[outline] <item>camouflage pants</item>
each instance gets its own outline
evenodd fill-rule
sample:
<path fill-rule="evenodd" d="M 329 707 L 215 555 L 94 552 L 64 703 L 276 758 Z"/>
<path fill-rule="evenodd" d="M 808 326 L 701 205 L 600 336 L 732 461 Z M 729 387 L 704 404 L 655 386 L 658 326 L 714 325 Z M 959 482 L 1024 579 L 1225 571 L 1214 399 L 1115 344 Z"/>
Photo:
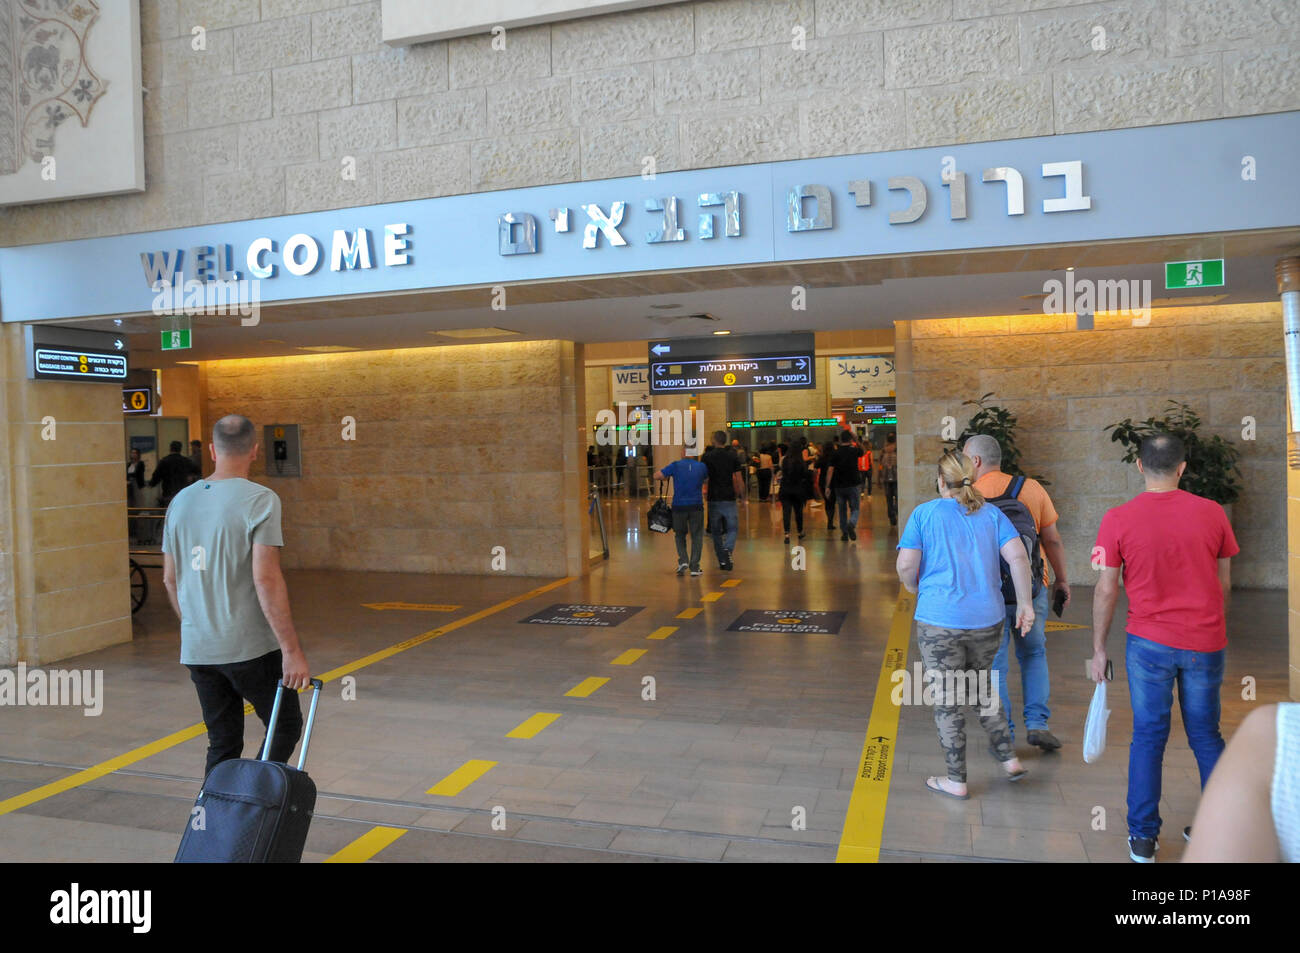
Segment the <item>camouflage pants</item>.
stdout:
<path fill-rule="evenodd" d="M 938 673 L 980 672 L 985 679 L 991 678 L 991 667 L 1001 643 L 1003 621 L 982 629 L 959 629 L 942 627 L 916 622 L 917 641 L 926 671 Z M 953 782 L 966 783 L 966 746 L 965 715 L 955 696 L 940 691 L 935 710 L 935 721 L 941 746 L 944 750 L 949 777 Z M 976 704 L 979 722 L 988 735 L 993 753 L 1000 763 L 1015 757 L 1005 712 L 999 702 L 996 686 L 992 692 L 992 713 L 988 713 Z"/>

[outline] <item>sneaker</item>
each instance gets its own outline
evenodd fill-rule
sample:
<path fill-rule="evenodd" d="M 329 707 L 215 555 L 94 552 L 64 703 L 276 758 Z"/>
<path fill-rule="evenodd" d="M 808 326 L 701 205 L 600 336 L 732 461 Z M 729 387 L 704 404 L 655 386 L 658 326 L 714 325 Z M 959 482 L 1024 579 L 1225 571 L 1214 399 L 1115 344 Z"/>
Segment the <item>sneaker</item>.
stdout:
<path fill-rule="evenodd" d="M 1045 729 L 1028 730 L 1027 740 L 1028 744 L 1038 747 L 1045 751 L 1053 751 L 1061 748 L 1062 744 L 1051 732 Z"/>
<path fill-rule="evenodd" d="M 688 569 L 688 565 L 685 563 L 679 563 L 677 567 L 676 574 L 680 576 L 685 574 Z"/>
<path fill-rule="evenodd" d="M 847 533 L 841 533 L 840 540 L 843 541 L 847 541 L 848 537 Z"/>
<path fill-rule="evenodd" d="M 850 539 L 856 541 L 857 539 L 856 530 L 853 528 L 848 528 L 848 534 Z"/>
<path fill-rule="evenodd" d="M 701 569 L 698 568 L 690 570 L 690 576 L 700 576 L 703 574 Z"/>
<path fill-rule="evenodd" d="M 1185 841 L 1190 842 L 1191 836 L 1191 826 L 1186 826 L 1183 830 L 1183 834 Z"/>
<path fill-rule="evenodd" d="M 719 565 L 720 570 L 725 571 L 732 571 L 734 567 L 732 562 L 729 561 Z"/>
<path fill-rule="evenodd" d="M 784 540 L 782 541 L 786 544 L 789 544 L 790 540 L 790 538 L 788 534 L 784 536 Z"/>
<path fill-rule="evenodd" d="M 1131 860 L 1136 863 L 1155 863 L 1155 855 L 1159 848 L 1157 838 L 1139 838 L 1129 837 L 1129 851 Z"/>
<path fill-rule="evenodd" d="M 799 540 L 803 540 L 805 538 L 805 534 L 801 532 L 799 533 L 798 534 L 798 538 Z"/>

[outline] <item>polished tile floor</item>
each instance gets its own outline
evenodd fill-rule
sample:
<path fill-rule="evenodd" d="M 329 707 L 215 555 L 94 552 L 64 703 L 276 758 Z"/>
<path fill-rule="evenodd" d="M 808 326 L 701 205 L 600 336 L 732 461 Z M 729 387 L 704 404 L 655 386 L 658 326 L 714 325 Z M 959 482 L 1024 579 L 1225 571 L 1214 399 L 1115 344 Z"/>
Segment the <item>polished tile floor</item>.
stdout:
<path fill-rule="evenodd" d="M 820 507 L 807 514 L 806 568 L 797 570 L 781 541 L 779 508 L 755 502 L 742 510 L 734 573 L 720 572 L 707 545 L 702 578 L 676 577 L 673 541 L 644 531 L 644 502 L 606 501 L 612 558 L 583 579 L 501 606 L 553 580 L 297 571 L 288 577 L 295 615 L 315 672 L 327 672 L 484 609 L 491 614 L 355 670 L 351 687 L 334 678 L 326 687 L 308 767 L 321 793 L 304 860 L 323 861 L 380 825 L 406 831 L 372 857 L 374 861 L 833 861 L 840 840 L 897 595 L 891 534 L 880 495 L 867 502 L 857 543 L 828 534 Z M 970 802 L 944 800 L 923 790 L 924 777 L 944 770 L 929 708 L 903 706 L 881 852 L 882 861 L 1127 861 L 1124 822 L 1129 712 L 1121 658 L 1117 658 L 1108 751 L 1100 763 L 1084 765 L 1079 746 L 1091 685 L 1082 674 L 1090 633 L 1082 628 L 1049 633 L 1054 731 L 1066 744 L 1056 755 L 1020 748 L 1032 775 L 1016 786 L 1001 782 L 990 759 L 972 754 Z M 104 714 L 86 718 L 79 709 L 6 708 L 0 716 L 0 802 L 155 741 L 199 721 L 197 701 L 185 670 L 177 664 L 177 631 L 155 570 L 150 601 L 135 618 L 135 640 L 60 665 L 105 671 Z M 0 861 L 170 861 L 198 789 L 206 741 L 198 737 L 165 748 L 106 775 L 0 816 Z M 1224 705 L 1227 735 L 1255 703 L 1238 699 L 1242 677 L 1255 676 L 1259 703 L 1285 698 L 1285 593 L 1234 593 Z M 1163 862 L 1177 859 L 1199 795 L 1195 767 L 1176 711 L 1165 767 Z M 838 635 L 801 635 L 727 631 L 742 610 L 832 610 L 847 613 Z M 644 606 L 616 627 L 520 624 L 527 615 L 558 604 Z M 496 762 L 456 793 L 430 794 L 430 788 L 476 761 Z M 1092 590 L 1079 588 L 1062 621 L 1087 624 Z M 559 715 L 530 738 L 506 736 L 538 712 Z M 454 612 L 366 608 L 384 602 L 456 605 Z M 250 715 L 245 753 L 255 752 L 262 728 Z M 587 679 L 606 679 L 584 698 L 566 694 Z M 1122 633 L 1117 625 L 1111 651 L 1122 656 Z M 1018 668 L 1013 661 L 1013 704 L 1018 704 Z M 977 726 L 970 751 L 984 751 Z"/>

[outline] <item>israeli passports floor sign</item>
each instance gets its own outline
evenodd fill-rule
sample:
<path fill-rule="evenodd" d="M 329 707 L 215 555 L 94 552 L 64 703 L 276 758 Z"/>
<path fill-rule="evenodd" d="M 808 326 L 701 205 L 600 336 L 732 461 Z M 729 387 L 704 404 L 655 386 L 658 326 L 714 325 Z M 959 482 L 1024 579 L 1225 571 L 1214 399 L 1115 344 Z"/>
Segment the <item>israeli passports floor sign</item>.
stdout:
<path fill-rule="evenodd" d="M 617 626 L 636 613 L 642 610 L 645 606 L 619 606 L 572 604 L 555 604 L 519 621 L 523 623 L 608 627 Z"/>
<path fill-rule="evenodd" d="M 751 632 L 818 634 L 837 634 L 846 616 L 845 612 L 794 609 L 790 610 L 746 610 L 728 627 L 728 631 Z"/>

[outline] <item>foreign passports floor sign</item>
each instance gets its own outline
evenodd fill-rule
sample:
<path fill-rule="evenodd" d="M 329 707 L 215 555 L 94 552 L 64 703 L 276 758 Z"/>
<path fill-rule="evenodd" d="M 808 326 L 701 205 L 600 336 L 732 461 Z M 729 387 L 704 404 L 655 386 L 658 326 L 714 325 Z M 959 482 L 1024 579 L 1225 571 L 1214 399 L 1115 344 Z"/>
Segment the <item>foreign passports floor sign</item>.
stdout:
<path fill-rule="evenodd" d="M 746 610 L 728 627 L 728 631 L 778 633 L 821 634 L 837 634 L 846 616 L 846 612 L 802 610 Z"/>
<path fill-rule="evenodd" d="M 645 606 L 617 606 L 574 604 L 555 604 L 519 621 L 523 623 L 608 627 L 617 626 L 636 613 L 642 610 Z"/>

